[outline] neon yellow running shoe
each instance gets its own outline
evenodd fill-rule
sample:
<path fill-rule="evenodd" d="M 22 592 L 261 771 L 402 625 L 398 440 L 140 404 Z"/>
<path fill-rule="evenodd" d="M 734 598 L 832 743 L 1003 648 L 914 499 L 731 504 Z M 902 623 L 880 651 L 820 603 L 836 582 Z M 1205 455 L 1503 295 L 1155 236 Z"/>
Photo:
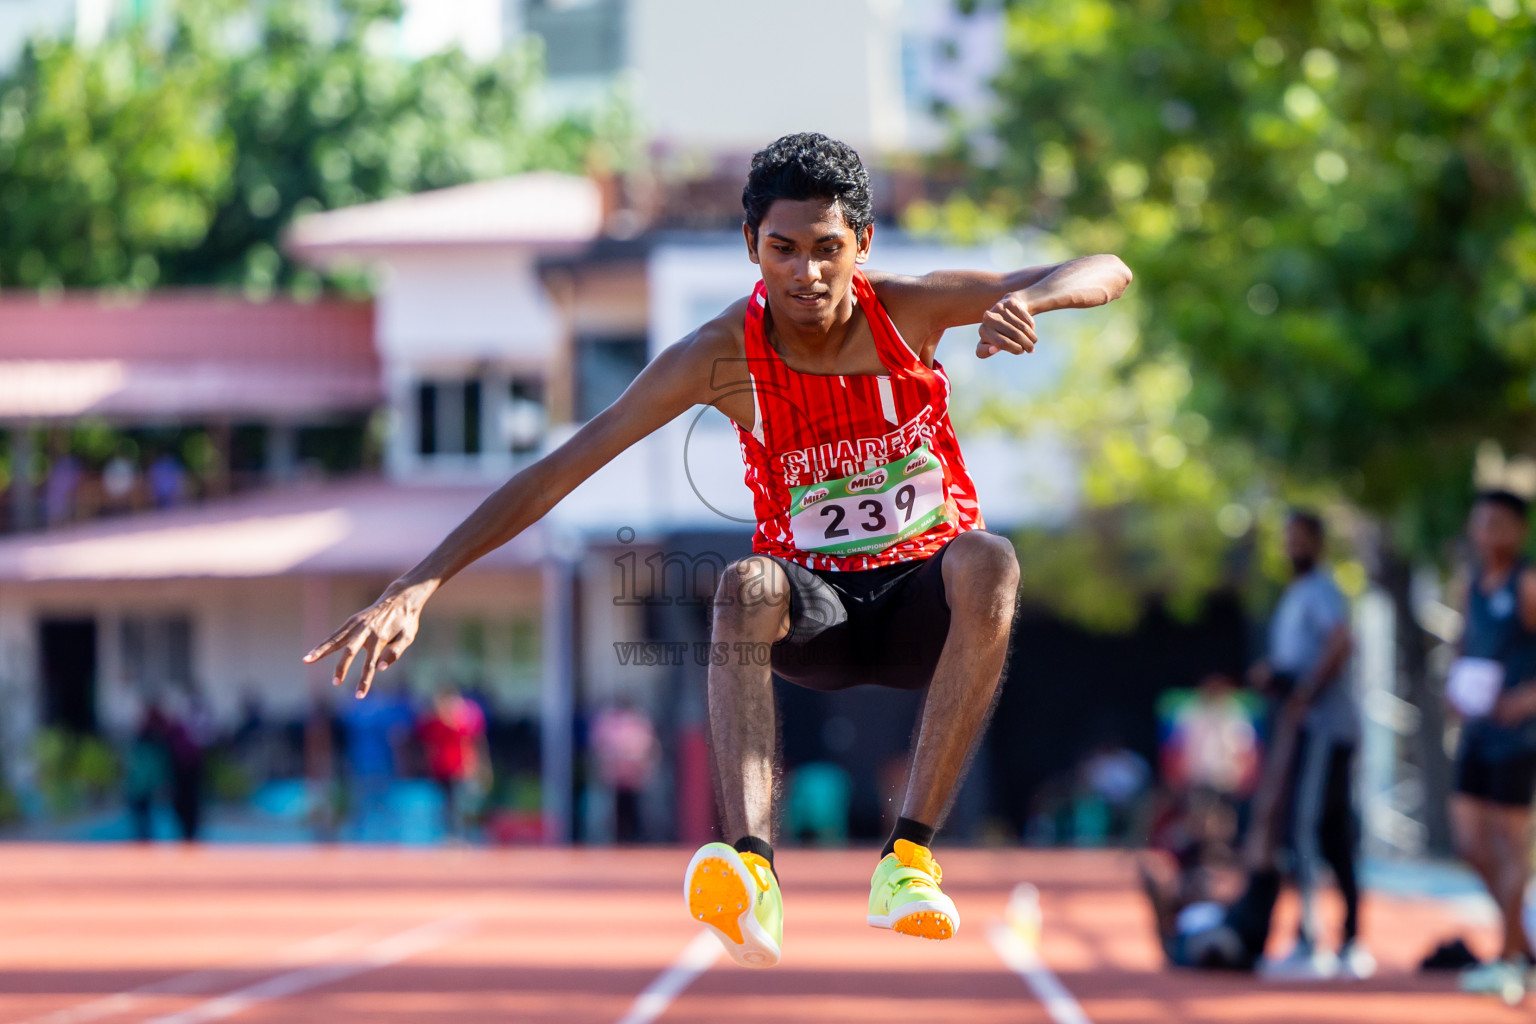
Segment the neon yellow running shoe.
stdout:
<path fill-rule="evenodd" d="M 768 968 L 779 963 L 782 938 L 783 904 L 779 884 L 767 860 L 753 853 L 739 853 L 727 844 L 714 842 L 702 846 L 691 859 L 685 878 L 685 896 L 690 916 L 711 928 L 735 963 L 752 968 Z"/>
<path fill-rule="evenodd" d="M 891 929 L 901 934 L 939 940 L 952 938 L 960 927 L 960 917 L 953 901 L 939 889 L 943 873 L 928 849 L 906 840 L 897 840 L 894 853 L 883 858 L 876 868 L 872 880 L 867 921 L 871 926 Z"/>

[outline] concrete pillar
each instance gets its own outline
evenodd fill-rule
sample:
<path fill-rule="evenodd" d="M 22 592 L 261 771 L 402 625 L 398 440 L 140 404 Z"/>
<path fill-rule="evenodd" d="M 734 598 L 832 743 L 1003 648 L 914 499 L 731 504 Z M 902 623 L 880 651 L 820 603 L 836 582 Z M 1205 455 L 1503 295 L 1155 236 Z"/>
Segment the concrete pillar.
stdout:
<path fill-rule="evenodd" d="M 573 769 L 574 663 L 575 566 L 572 561 L 550 555 L 542 568 L 543 609 L 542 614 L 542 667 L 540 732 L 543 827 L 545 843 L 566 844 L 572 839 L 574 773 Z"/>

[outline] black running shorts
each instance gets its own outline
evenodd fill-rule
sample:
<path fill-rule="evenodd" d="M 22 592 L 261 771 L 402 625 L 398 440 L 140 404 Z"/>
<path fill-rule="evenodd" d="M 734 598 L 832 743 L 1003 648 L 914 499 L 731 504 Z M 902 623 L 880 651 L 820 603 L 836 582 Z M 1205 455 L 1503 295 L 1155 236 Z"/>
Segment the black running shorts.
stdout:
<path fill-rule="evenodd" d="M 929 685 L 949 629 L 950 615 L 941 569 L 947 545 L 929 558 L 859 571 L 814 570 L 776 557 L 788 577 L 790 594 L 790 629 L 786 636 L 772 646 L 772 670 L 786 681 L 814 690 L 831 691 L 867 684 L 914 691 Z"/>
<path fill-rule="evenodd" d="M 1492 803 L 1514 807 L 1529 807 L 1536 792 L 1536 750 L 1495 751 L 1501 756 L 1491 756 L 1486 744 L 1479 742 L 1470 726 L 1464 729 L 1456 764 L 1455 788 L 1457 792 Z"/>

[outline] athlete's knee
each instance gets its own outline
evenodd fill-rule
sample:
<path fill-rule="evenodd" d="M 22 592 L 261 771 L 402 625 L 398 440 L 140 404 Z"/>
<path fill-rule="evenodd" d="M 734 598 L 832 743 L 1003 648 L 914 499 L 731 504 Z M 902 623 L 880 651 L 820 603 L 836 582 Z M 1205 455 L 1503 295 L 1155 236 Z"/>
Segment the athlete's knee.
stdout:
<path fill-rule="evenodd" d="M 971 607 L 975 602 L 1011 617 L 1020 574 L 1017 556 L 1011 541 L 997 535 L 974 530 L 962 534 L 951 542 L 944 555 L 946 588 L 952 608 L 958 603 Z"/>
<path fill-rule="evenodd" d="M 754 555 L 729 564 L 722 573 L 714 600 L 714 613 L 716 620 L 743 621 L 763 617 L 780 618 L 787 613 L 789 601 L 788 579 L 782 567 L 772 559 L 764 556 Z"/>

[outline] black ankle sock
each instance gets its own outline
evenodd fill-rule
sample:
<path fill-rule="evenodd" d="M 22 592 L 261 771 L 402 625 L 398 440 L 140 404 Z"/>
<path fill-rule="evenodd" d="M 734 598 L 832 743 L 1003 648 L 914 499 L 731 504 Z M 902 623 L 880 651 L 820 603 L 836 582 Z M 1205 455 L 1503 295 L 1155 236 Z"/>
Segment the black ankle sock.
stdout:
<path fill-rule="evenodd" d="M 931 847 L 937 828 L 905 817 L 899 817 L 892 834 L 882 851 L 881 858 L 894 853 L 895 843 L 903 839 L 923 847 Z"/>
<path fill-rule="evenodd" d="M 767 861 L 776 878 L 777 876 L 776 869 L 774 865 L 774 853 L 771 844 L 755 836 L 748 835 L 731 844 L 738 853 L 753 853 Z"/>

